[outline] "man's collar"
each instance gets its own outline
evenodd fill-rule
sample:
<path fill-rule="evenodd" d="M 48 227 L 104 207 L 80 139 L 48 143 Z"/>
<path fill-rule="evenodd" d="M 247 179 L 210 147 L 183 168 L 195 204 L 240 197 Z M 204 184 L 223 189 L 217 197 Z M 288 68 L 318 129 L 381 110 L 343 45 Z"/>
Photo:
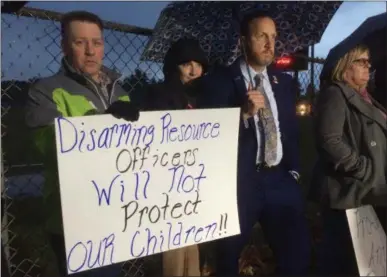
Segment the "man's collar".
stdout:
<path fill-rule="evenodd" d="M 254 79 L 255 76 L 260 73 L 257 72 L 249 65 L 247 63 L 242 57 L 239 62 L 240 66 L 241 72 L 245 80 L 249 80 L 247 81 L 250 82 L 249 70 L 250 71 L 251 77 Z M 267 71 L 267 67 L 265 67 L 261 73 L 265 79 L 269 80 Z"/>

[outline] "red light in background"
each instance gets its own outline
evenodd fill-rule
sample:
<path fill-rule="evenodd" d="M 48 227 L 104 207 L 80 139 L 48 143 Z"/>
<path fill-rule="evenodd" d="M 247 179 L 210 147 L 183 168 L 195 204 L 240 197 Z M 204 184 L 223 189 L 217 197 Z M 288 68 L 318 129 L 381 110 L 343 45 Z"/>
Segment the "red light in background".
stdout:
<path fill-rule="evenodd" d="M 276 64 L 279 65 L 283 66 L 290 65 L 292 62 L 292 58 L 290 57 L 282 57 L 276 60 Z"/>

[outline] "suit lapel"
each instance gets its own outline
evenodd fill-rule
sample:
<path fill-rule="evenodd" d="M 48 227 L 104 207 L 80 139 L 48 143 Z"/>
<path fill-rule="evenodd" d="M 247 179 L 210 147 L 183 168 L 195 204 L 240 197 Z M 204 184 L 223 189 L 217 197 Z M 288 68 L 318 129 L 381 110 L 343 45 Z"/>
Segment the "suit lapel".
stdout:
<path fill-rule="evenodd" d="M 358 93 L 344 85 L 339 83 L 336 83 L 341 89 L 342 92 L 350 104 L 354 107 L 361 113 L 365 116 L 372 120 L 376 122 L 383 128 L 386 130 L 387 128 L 386 124 L 386 120 L 383 116 L 381 112 L 374 107 L 374 106 L 370 104 L 365 102 Z"/>
<path fill-rule="evenodd" d="M 279 79 L 277 75 L 271 67 L 270 66 L 267 68 L 267 72 L 270 84 L 271 84 L 272 90 L 275 93 L 277 90 L 279 83 Z"/>
<path fill-rule="evenodd" d="M 244 102 L 246 95 L 247 91 L 246 86 L 240 67 L 240 63 L 239 58 L 237 61 L 233 63 L 230 67 L 231 73 L 232 78 L 239 97 L 241 97 L 242 103 Z M 279 83 L 279 79 L 275 71 L 269 67 L 267 69 L 267 73 L 273 92 L 276 93 L 280 84 Z"/>
<path fill-rule="evenodd" d="M 276 72 L 269 66 L 267 69 L 267 73 L 271 87 L 277 107 L 277 110 L 278 118 L 282 118 L 282 112 L 281 105 L 287 101 L 283 98 L 287 95 L 285 93 L 281 93 L 281 85 L 279 81 L 280 79 L 278 72 Z"/>
<path fill-rule="evenodd" d="M 241 105 L 243 104 L 246 98 L 247 91 L 245 83 L 240 67 L 240 60 L 238 59 L 230 66 L 231 72 L 231 73 L 237 94 L 238 103 Z"/>

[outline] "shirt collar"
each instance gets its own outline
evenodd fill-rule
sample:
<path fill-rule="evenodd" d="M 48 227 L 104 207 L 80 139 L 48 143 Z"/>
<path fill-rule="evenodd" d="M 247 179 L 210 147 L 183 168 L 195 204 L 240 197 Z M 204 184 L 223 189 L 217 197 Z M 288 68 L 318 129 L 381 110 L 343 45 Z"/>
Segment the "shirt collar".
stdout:
<path fill-rule="evenodd" d="M 247 64 L 245 60 L 244 59 L 240 59 L 240 66 L 241 72 L 243 76 L 246 81 L 250 82 L 250 79 L 247 67 Z M 254 78 L 258 73 L 249 65 L 248 64 L 249 71 L 250 70 L 251 76 L 254 80 Z M 260 73 L 262 74 L 264 79 L 269 80 L 267 71 L 267 67 L 265 67 L 263 71 Z"/>
<path fill-rule="evenodd" d="M 111 84 L 112 80 L 111 79 L 105 72 L 101 71 L 100 70 L 99 77 L 99 84 L 102 86 L 106 86 L 110 84 Z"/>

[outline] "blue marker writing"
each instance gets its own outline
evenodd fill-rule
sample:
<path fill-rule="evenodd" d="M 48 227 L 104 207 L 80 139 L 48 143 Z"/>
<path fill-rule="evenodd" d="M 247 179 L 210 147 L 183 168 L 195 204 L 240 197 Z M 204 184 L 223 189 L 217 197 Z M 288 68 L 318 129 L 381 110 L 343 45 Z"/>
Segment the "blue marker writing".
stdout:
<path fill-rule="evenodd" d="M 80 127 L 75 125 L 70 118 L 60 117 L 56 119 L 58 130 L 60 148 L 59 148 L 62 154 L 69 153 L 76 149 L 80 152 L 87 151 L 93 151 L 96 149 L 105 149 L 116 148 L 127 145 L 136 146 L 143 144 L 148 147 L 153 143 L 155 135 L 155 129 L 154 125 L 144 126 L 136 126 L 131 123 L 119 124 L 115 124 L 101 128 L 102 129 L 89 128 L 82 122 Z M 67 132 L 64 134 L 64 129 Z"/>
<path fill-rule="evenodd" d="M 109 186 L 108 190 L 107 190 L 104 188 L 101 189 L 101 192 L 98 185 L 94 180 L 91 181 L 95 188 L 97 193 L 98 199 L 98 205 L 101 206 L 102 200 L 104 197 L 105 199 L 105 201 L 108 206 L 110 205 L 110 202 L 112 189 L 117 180 L 120 176 L 119 174 L 114 177 Z M 122 183 L 121 184 L 122 186 Z"/>
<path fill-rule="evenodd" d="M 82 270 L 90 269 L 95 268 L 97 264 L 99 267 L 112 264 L 114 263 L 114 244 L 115 234 L 113 233 L 108 236 L 102 239 L 95 248 L 94 242 L 90 240 L 85 243 L 83 242 L 77 242 L 70 250 L 68 254 L 67 261 L 67 267 L 70 272 L 78 272 Z M 109 255 L 110 252 L 110 257 L 106 262 L 106 255 Z"/>
<path fill-rule="evenodd" d="M 172 117 L 170 113 L 166 113 L 161 117 L 162 133 L 161 144 L 166 143 L 179 141 L 180 142 L 185 141 L 189 141 L 213 138 L 219 137 L 220 133 L 220 123 L 203 122 L 196 124 L 183 124 L 179 126 L 174 126 L 172 123 Z"/>

